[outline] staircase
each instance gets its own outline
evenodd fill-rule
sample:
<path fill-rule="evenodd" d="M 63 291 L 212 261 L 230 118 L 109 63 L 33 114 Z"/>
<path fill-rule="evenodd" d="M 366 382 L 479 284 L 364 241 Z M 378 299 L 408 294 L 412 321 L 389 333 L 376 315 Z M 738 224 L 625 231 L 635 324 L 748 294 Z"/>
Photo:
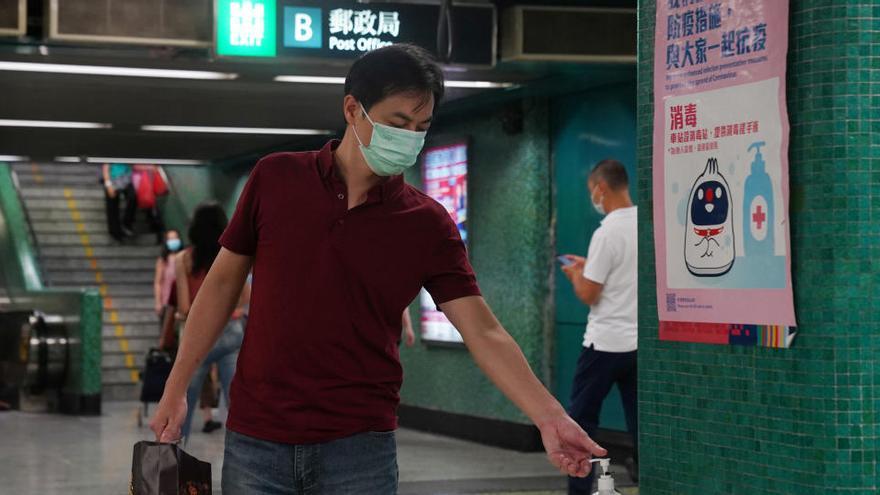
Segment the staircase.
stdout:
<path fill-rule="evenodd" d="M 102 376 L 103 386 L 103 400 L 138 400 L 140 388 L 137 373 L 142 367 L 145 352 L 159 342 L 159 321 L 153 309 L 153 281 L 155 261 L 159 251 L 153 234 L 143 234 L 123 245 L 111 238 L 107 230 L 103 188 L 98 182 L 99 167 L 74 164 L 17 164 L 12 167 L 18 179 L 19 190 L 35 240 L 45 284 L 50 287 L 67 288 L 94 287 L 100 291 L 104 299 Z"/>

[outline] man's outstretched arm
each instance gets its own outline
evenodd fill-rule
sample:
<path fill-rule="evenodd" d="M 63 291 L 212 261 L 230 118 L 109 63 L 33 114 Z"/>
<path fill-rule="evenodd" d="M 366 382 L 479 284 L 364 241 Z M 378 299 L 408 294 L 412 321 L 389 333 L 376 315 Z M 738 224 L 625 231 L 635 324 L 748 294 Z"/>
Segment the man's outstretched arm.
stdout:
<path fill-rule="evenodd" d="M 549 460 L 564 474 L 583 477 L 589 473 L 591 456 L 607 456 L 607 451 L 594 442 L 567 414 L 562 406 L 547 390 L 534 374 L 517 344 L 498 321 L 482 297 L 472 296 L 454 300 L 440 305 L 441 309 L 461 334 L 466 345 L 480 368 L 506 396 L 530 418 L 539 429 Z"/>

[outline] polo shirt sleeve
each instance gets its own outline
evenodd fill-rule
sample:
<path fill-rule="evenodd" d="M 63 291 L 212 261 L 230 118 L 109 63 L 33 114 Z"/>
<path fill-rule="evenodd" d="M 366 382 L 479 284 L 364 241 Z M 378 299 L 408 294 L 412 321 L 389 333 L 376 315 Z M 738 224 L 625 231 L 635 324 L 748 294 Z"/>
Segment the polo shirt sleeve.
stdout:
<path fill-rule="evenodd" d="M 219 240 L 221 246 L 237 254 L 248 256 L 254 256 L 256 249 L 258 236 L 259 186 L 263 159 L 253 169 L 240 196 L 234 213 L 228 225 Z"/>
<path fill-rule="evenodd" d="M 593 234 L 588 252 L 587 261 L 584 269 L 583 276 L 592 281 L 599 284 L 605 284 L 609 275 L 616 264 L 618 250 L 613 241 L 604 230 L 600 229 Z"/>
<path fill-rule="evenodd" d="M 467 251 L 456 226 L 444 211 L 443 233 L 437 242 L 429 259 L 429 264 L 427 274 L 423 284 L 424 288 L 430 293 L 436 305 L 464 297 L 481 295 L 474 272 L 468 259 Z"/>

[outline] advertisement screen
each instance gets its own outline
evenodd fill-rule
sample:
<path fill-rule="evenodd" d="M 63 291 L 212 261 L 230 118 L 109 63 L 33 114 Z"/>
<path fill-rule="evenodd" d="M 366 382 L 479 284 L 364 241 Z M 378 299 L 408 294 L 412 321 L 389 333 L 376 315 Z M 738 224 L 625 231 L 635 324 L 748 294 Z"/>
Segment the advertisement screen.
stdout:
<path fill-rule="evenodd" d="M 426 148 L 423 157 L 423 180 L 425 193 L 443 205 L 457 226 L 464 242 L 468 242 L 467 213 L 467 181 L 468 147 L 466 141 L 453 144 Z M 454 343 L 462 343 L 461 336 L 441 311 L 439 311 L 429 293 L 423 289 L 420 296 L 421 306 L 421 325 L 422 339 L 428 341 Z"/>

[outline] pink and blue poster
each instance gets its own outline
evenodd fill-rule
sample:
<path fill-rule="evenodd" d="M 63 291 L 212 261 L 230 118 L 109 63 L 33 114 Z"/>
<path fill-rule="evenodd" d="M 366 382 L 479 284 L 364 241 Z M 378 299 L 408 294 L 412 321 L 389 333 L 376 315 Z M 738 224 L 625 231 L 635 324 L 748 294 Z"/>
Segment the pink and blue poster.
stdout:
<path fill-rule="evenodd" d="M 785 95 L 785 78 L 788 32 L 788 2 L 779 0 L 658 0 L 655 38 L 653 184 L 658 307 L 661 339 L 674 341 L 790 347 L 797 332 L 792 288 L 789 226 L 788 147 L 789 128 Z"/>

